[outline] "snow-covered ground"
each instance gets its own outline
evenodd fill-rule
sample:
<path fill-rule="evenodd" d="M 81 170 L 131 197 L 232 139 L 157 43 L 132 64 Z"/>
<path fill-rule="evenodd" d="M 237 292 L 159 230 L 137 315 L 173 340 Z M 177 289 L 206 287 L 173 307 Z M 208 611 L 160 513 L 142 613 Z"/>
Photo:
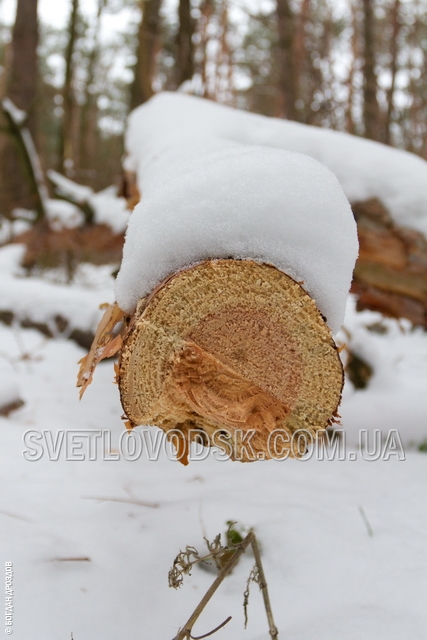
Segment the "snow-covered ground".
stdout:
<path fill-rule="evenodd" d="M 121 420 L 121 409 L 111 361 L 100 364 L 81 404 L 75 386 L 78 361 L 85 352 L 62 335 L 52 339 L 17 325 L 25 318 L 54 327 L 58 315 L 67 320 L 69 326 L 93 332 L 99 317 L 99 304 L 114 300 L 112 279 L 108 268 L 82 267 L 71 287 L 58 283 L 61 274 L 25 278 L 19 267 L 22 247 L 9 245 L 0 250 L 0 310 L 15 309 L 15 324 L 0 327 L 0 402 L 21 399 L 25 405 L 0 420 L 0 527 L 5 570 L 13 565 L 13 634 L 19 640 L 57 640 L 73 636 L 74 640 L 172 640 L 211 583 L 213 575 L 197 567 L 178 592 L 168 589 L 167 574 L 178 551 L 190 544 L 204 551 L 204 535 L 212 540 L 230 519 L 255 530 L 259 540 L 275 618 L 281 640 L 425 640 L 427 623 L 426 595 L 427 457 L 418 447 L 427 437 L 427 334 L 405 322 L 390 321 L 373 312 L 356 313 L 353 298 L 348 299 L 344 327 L 337 338 L 371 365 L 374 372 L 367 389 L 357 390 L 347 381 L 341 408 L 343 434 L 334 459 L 320 459 L 316 452 L 303 460 L 278 460 L 245 464 L 216 459 L 214 451 L 184 468 L 171 456 L 160 431 L 139 429 L 127 435 Z M 208 151 L 215 154 L 216 139 L 221 165 L 228 166 L 226 156 L 244 155 L 243 144 L 274 146 L 309 152 L 335 170 L 348 197 L 357 192 L 359 199 L 381 195 L 393 214 L 403 213 L 414 228 L 425 228 L 426 164 L 405 154 L 341 135 L 239 113 L 205 103 L 198 124 L 205 133 L 210 126 L 214 133 Z M 194 628 L 196 637 L 209 632 L 231 614 L 233 620 L 214 636 L 219 639 L 268 640 L 267 624 L 260 594 L 252 585 L 248 629 L 243 629 L 243 593 L 253 560 L 247 555 L 224 582 Z M 354 225 L 340 190 L 325 169 L 306 159 L 283 194 L 276 174 L 273 178 L 284 202 L 288 193 L 293 209 L 308 212 L 322 192 L 319 179 L 314 194 L 292 194 L 292 184 L 302 180 L 306 168 L 323 175 L 335 194 L 336 216 L 331 222 L 322 200 L 326 226 L 354 235 Z M 235 201 L 236 192 L 211 191 L 206 202 L 195 197 L 196 206 L 186 221 L 201 225 L 195 213 L 215 204 L 215 196 Z M 334 278 L 334 261 L 320 263 L 312 240 L 302 262 Z M 159 149 L 169 168 L 180 165 L 179 147 L 164 129 L 166 149 Z M 163 188 L 164 172 L 156 172 L 156 158 L 149 155 L 150 171 L 131 166 L 152 185 Z M 191 98 L 183 97 L 175 116 L 192 125 Z M 350 273 L 355 251 L 354 237 L 346 236 L 348 259 L 334 260 Z M 107 201 L 99 203 L 99 212 L 123 225 L 127 213 L 117 217 Z M 302 232 L 301 251 L 310 235 L 306 219 L 295 225 L 294 243 Z M 329 301 L 345 304 L 346 293 L 335 278 Z M 57 225 L 68 225 L 74 210 L 63 206 L 56 209 Z M 285 152 L 270 150 L 263 156 L 267 179 L 276 158 Z M 240 239 L 247 258 L 248 238 L 261 228 L 252 210 L 253 229 Z M 177 226 L 164 226 L 175 245 L 189 241 L 177 233 Z M 133 161 L 141 160 L 138 145 L 143 144 L 143 128 L 133 140 Z M 272 223 L 278 222 L 280 205 L 271 195 L 269 213 Z M 365 434 L 377 431 L 380 437 L 376 454 Z M 156 99 L 167 113 L 171 96 Z M 194 128 L 193 149 L 204 147 Z M 259 150 L 251 175 L 257 176 L 261 154 Z M 173 244 L 166 246 L 162 257 L 174 256 Z M 242 220 L 234 226 L 237 248 Z M 84 192 L 83 199 L 111 196 Z M 324 246 L 338 248 L 342 239 L 336 238 L 329 243 Z M 144 187 L 143 214 L 150 195 Z M 150 248 L 138 239 L 141 255 Z M 63 189 L 74 189 L 73 183 L 62 182 Z M 132 455 L 131 443 L 143 446 Z M 227 178 L 222 169 L 218 184 Z"/>
<path fill-rule="evenodd" d="M 28 321 L 46 325 L 53 336 L 63 332 L 66 337 L 75 329 L 93 334 L 102 315 L 99 306 L 104 303 L 110 303 L 115 299 L 112 291 L 113 279 L 111 275 L 113 267 L 91 267 L 91 265 L 80 265 L 75 277 L 76 283 L 70 286 L 53 281 L 55 272 L 46 272 L 45 277 L 28 278 L 20 265 L 25 249 L 24 245 L 12 244 L 0 248 L 0 311 L 13 312 L 17 321 Z M 60 271 L 56 273 L 56 279 L 60 280 L 63 275 Z"/>
<path fill-rule="evenodd" d="M 25 406 L 0 421 L 1 492 L 0 497 L 0 527 L 4 562 L 14 563 L 14 635 L 19 640 L 71 638 L 71 631 L 75 640 L 171 640 L 210 584 L 214 576 L 196 567 L 177 593 L 167 587 L 167 574 L 175 555 L 189 543 L 202 551 L 204 534 L 211 539 L 231 520 L 255 529 L 263 549 L 263 560 L 280 639 L 324 640 L 424 640 L 427 621 L 425 594 L 427 590 L 426 534 L 427 530 L 427 456 L 409 443 L 420 443 L 427 435 L 427 334 L 369 312 L 356 314 L 350 300 L 342 339 L 372 363 L 374 375 L 367 390 L 356 391 L 347 383 L 341 412 L 348 434 L 345 460 L 270 461 L 245 464 L 208 458 L 182 466 L 161 451 L 157 460 L 150 459 L 146 447 L 137 461 L 126 460 L 122 454 L 118 460 L 105 459 L 120 451 L 121 410 L 111 362 L 99 364 L 93 383 L 80 404 L 75 386 L 77 364 L 85 352 L 70 341 L 47 339 L 36 331 L 0 325 L 0 353 L 5 379 L 17 385 Z M 253 559 L 245 556 L 211 601 L 194 629 L 195 636 L 208 632 L 232 614 L 232 621 L 215 635 L 218 639 L 265 640 L 269 637 L 260 593 L 254 584 L 251 590 L 248 630 L 243 629 L 243 592 Z M 398 429 L 406 453 L 370 462 L 356 446 L 359 429 Z M 89 446 L 92 441 L 99 432 L 97 456 Z M 380 321 L 387 332 L 371 331 Z M 98 300 L 94 298 L 89 310 L 95 314 Z M 363 515 L 368 519 L 373 535 L 369 534 Z M 38 295 L 37 279 L 33 291 Z"/>

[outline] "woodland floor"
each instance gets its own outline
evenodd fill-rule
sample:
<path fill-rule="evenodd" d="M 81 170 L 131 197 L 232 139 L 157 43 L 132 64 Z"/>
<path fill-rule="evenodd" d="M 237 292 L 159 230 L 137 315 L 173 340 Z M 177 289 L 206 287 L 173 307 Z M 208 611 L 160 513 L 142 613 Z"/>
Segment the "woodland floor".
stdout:
<path fill-rule="evenodd" d="M 299 640 L 402 640 L 424 640 L 427 621 L 425 595 L 427 588 L 426 536 L 427 530 L 427 455 L 418 449 L 426 436 L 427 399 L 426 395 L 427 333 L 371 312 L 356 313 L 350 300 L 342 339 L 368 360 L 374 372 L 366 389 L 357 390 L 347 382 L 341 413 L 347 436 L 346 460 L 273 461 L 244 464 L 207 458 L 184 467 L 161 452 L 157 460 L 149 460 L 146 449 L 137 461 L 102 459 L 106 450 L 116 451 L 123 428 L 120 405 L 111 362 L 100 364 L 94 381 L 80 404 L 75 386 L 77 362 L 86 352 L 70 340 L 49 338 L 32 329 L 0 325 L 0 357 L 19 387 L 24 406 L 0 419 L 1 467 L 0 527 L 4 560 L 13 562 L 15 599 L 14 636 L 19 639 L 69 640 L 72 632 L 75 640 L 171 640 L 210 584 L 214 575 L 196 567 L 178 592 L 168 589 L 167 575 L 176 554 L 188 544 L 204 550 L 204 534 L 210 539 L 227 528 L 226 520 L 237 521 L 240 526 L 253 527 L 262 546 L 264 567 L 280 638 Z M 247 631 L 243 629 L 243 593 L 253 560 L 245 556 L 220 588 L 194 629 L 195 636 L 205 634 L 231 615 L 233 620 L 215 635 L 218 639 L 259 640 L 268 638 L 265 615 L 257 586 L 252 584 Z M 64 447 L 55 462 L 45 453 L 39 461 L 25 460 L 23 435 L 29 430 L 52 432 L 53 442 L 61 430 L 104 430 L 112 435 L 112 444 L 101 445 L 96 461 L 66 460 Z M 359 429 L 399 429 L 406 459 L 364 461 L 357 445 Z M 359 508 L 369 520 L 372 536 Z"/>

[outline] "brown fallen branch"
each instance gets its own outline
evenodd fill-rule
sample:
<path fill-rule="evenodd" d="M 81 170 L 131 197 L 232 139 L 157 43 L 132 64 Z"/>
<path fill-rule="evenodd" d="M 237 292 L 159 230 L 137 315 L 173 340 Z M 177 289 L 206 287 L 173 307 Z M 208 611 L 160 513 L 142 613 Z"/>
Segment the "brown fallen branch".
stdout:
<path fill-rule="evenodd" d="M 57 557 L 52 559 L 51 561 L 54 562 L 91 562 L 90 558 L 86 556 L 82 556 L 84 557 Z"/>
<path fill-rule="evenodd" d="M 42 221 L 14 238 L 12 242 L 26 245 L 26 249 L 22 262 L 23 267 L 30 270 L 36 268 L 40 270 L 57 267 L 65 268 L 71 281 L 77 265 L 82 262 L 87 262 L 98 265 L 105 264 L 119 265 L 121 259 L 124 237 L 123 233 L 115 234 L 109 226 L 104 224 L 55 230 L 50 227 L 46 221 Z"/>
<path fill-rule="evenodd" d="M 14 401 L 3 405 L 0 405 L 0 416 L 4 417 L 8 417 L 10 413 L 19 409 L 24 405 L 24 401 L 20 399 L 18 399 Z"/>
<path fill-rule="evenodd" d="M 313 439 L 335 421 L 343 382 L 342 365 L 329 329 L 314 302 L 298 283 L 272 266 L 230 259 L 208 261 L 174 275 L 163 283 L 139 304 L 123 338 L 117 378 L 123 407 L 130 425 L 157 425 L 170 436 L 177 431 L 181 436 L 177 457 L 187 464 L 190 440 L 200 440 L 204 445 L 224 447 L 233 459 L 245 461 L 275 457 L 270 448 L 278 431 L 287 436 L 287 441 L 280 440 L 281 455 L 302 456 L 306 451 L 307 441 L 296 444 L 292 436 L 301 430 Z M 250 452 L 246 444 L 248 431 L 252 431 Z"/>
<path fill-rule="evenodd" d="M 355 267 L 352 291 L 358 297 L 357 310 L 369 309 L 394 318 L 407 318 L 414 324 L 427 328 L 427 241 L 421 233 L 411 229 L 397 226 L 381 203 L 377 199 L 351 205 L 357 222 L 360 247 L 359 256 Z"/>

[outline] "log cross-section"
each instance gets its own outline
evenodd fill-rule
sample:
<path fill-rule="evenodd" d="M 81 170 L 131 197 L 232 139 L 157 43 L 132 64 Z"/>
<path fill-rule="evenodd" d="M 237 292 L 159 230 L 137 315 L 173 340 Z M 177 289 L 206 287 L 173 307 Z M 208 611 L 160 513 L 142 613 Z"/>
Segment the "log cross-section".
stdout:
<path fill-rule="evenodd" d="M 288 448 L 290 455 L 300 455 L 306 451 L 295 448 L 292 436 L 301 429 L 313 438 L 333 422 L 341 396 L 343 377 L 342 365 L 331 332 L 312 299 L 297 282 L 274 267 L 247 260 L 207 260 L 170 277 L 138 305 L 124 340 L 120 358 L 118 380 L 122 404 L 131 425 L 155 425 L 167 431 L 178 428 L 186 440 L 200 438 L 205 445 L 218 445 L 217 434 L 231 441 L 230 458 L 245 461 L 274 457 L 271 447 L 271 435 L 280 430 L 290 438 L 281 440 L 281 450 Z M 252 459 L 243 443 L 248 430 L 252 430 L 251 447 L 257 456 Z"/>

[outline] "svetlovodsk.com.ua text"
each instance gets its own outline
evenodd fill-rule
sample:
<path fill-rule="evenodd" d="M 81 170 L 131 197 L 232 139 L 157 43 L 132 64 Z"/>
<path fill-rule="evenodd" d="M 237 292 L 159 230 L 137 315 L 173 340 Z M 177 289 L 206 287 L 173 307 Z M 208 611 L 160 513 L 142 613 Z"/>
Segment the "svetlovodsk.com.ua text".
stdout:
<path fill-rule="evenodd" d="M 210 456 L 221 461 L 230 459 L 246 461 L 254 461 L 269 458 L 280 461 L 294 456 L 301 461 L 313 459 L 322 460 L 356 460 L 360 458 L 367 461 L 405 460 L 405 454 L 401 438 L 398 430 L 382 431 L 378 429 L 371 431 L 362 429 L 358 433 L 358 447 L 348 447 L 346 433 L 344 429 L 336 429 L 330 432 L 326 431 L 321 437 L 316 439 L 306 429 L 299 430 L 290 435 L 287 431 L 278 429 L 271 432 L 267 441 L 267 452 L 256 450 L 253 441 L 257 432 L 253 430 L 219 430 L 213 436 L 213 448 L 204 447 L 200 430 L 184 433 L 178 429 L 172 429 L 167 433 L 149 426 L 114 434 L 109 430 L 27 430 L 23 436 L 23 457 L 30 462 L 36 462 L 43 459 L 54 461 L 64 460 L 73 461 L 113 461 L 124 460 L 133 462 L 144 458 L 152 462 L 164 456 L 176 462 L 178 452 L 187 450 L 182 440 L 188 441 L 189 435 L 193 441 L 188 454 L 189 461 L 201 461 Z"/>

